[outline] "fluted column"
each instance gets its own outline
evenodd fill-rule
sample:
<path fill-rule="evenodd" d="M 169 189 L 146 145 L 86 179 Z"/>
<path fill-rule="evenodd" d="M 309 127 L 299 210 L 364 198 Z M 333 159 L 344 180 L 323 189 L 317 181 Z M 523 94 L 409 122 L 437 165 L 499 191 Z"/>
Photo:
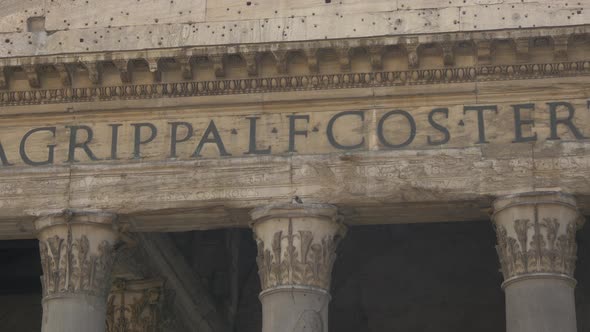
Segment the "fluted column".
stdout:
<path fill-rule="evenodd" d="M 328 332 L 328 306 L 330 299 L 329 293 L 332 269 L 336 256 L 336 246 L 347 230 L 339 221 L 336 207 L 325 204 L 293 204 L 277 204 L 255 209 L 251 214 L 254 221 L 253 228 L 258 250 L 257 261 L 262 288 L 260 297 L 263 309 L 263 332 Z"/>
<path fill-rule="evenodd" d="M 41 278 L 43 289 L 43 309 L 42 332 L 105 332 L 106 299 L 111 283 L 111 270 L 114 257 L 114 246 L 117 239 L 117 234 L 112 227 L 116 215 L 105 213 L 65 213 L 40 217 L 35 222 L 39 244 L 43 274 Z"/>
<path fill-rule="evenodd" d="M 495 226 L 498 240 L 497 249 L 504 279 L 503 286 L 506 297 L 506 316 L 507 332 L 577 332 L 574 294 L 575 281 L 574 274 L 577 247 L 575 236 L 577 231 L 583 224 L 584 220 L 578 211 L 574 197 L 562 193 L 550 192 L 534 192 L 501 197 L 494 202 L 493 222 Z"/>

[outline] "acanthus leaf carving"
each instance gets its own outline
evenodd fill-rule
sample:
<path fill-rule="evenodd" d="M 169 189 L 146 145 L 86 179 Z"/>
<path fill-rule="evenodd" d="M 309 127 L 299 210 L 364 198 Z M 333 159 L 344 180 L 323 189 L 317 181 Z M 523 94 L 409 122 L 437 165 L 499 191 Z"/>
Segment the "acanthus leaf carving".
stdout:
<path fill-rule="evenodd" d="M 100 242 L 97 253 L 91 253 L 89 240 L 87 236 L 83 235 L 75 239 L 73 237 L 71 226 L 68 226 L 68 233 L 65 239 L 55 234 L 45 240 L 41 240 L 39 244 L 43 274 L 41 278 L 44 297 L 54 295 L 66 293 L 81 293 L 98 296 L 106 296 L 110 286 L 111 269 L 114 258 L 114 248 L 108 241 Z"/>
<path fill-rule="evenodd" d="M 163 288 L 161 282 L 157 280 L 117 280 L 114 284 L 107 303 L 106 332 L 154 332 L 161 331 L 165 321 L 162 319 L 164 314 Z"/>
<path fill-rule="evenodd" d="M 261 283 L 263 290 L 279 286 L 290 285 L 311 286 L 329 290 L 332 269 L 336 258 L 336 248 L 340 238 L 339 234 L 327 235 L 320 239 L 316 239 L 312 231 L 304 230 L 294 231 L 293 221 L 289 220 L 287 232 L 278 231 L 273 234 L 272 241 L 269 248 L 261 239 L 256 238 L 258 250 L 257 261 Z"/>
<path fill-rule="evenodd" d="M 534 273 L 547 273 L 563 275 L 573 277 L 575 266 L 577 248 L 575 237 L 577 226 L 576 221 L 561 224 L 557 218 L 535 218 L 535 220 L 525 219 L 514 219 L 513 224 L 515 237 L 509 235 L 509 231 L 502 225 L 496 225 L 497 240 L 498 242 L 496 247 L 500 262 L 502 272 L 505 280 L 518 276 Z"/>

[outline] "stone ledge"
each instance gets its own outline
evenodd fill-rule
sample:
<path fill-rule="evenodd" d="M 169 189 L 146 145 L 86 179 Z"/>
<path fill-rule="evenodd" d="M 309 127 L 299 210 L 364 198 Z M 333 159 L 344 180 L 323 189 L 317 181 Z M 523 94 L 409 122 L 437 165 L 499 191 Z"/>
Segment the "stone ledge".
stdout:
<path fill-rule="evenodd" d="M 162 82 L 162 72 L 172 70 L 180 72 L 180 77 L 187 81 L 194 81 L 196 64 L 203 64 L 212 69 L 216 79 L 233 78 L 228 76 L 228 66 L 244 66 L 247 77 L 260 77 L 263 58 L 270 58 L 278 75 L 295 75 L 289 68 L 295 58 L 304 58 L 309 75 L 320 74 L 320 63 L 328 59 L 337 61 L 338 73 L 351 72 L 351 58 L 359 55 L 368 59 L 372 71 L 383 71 L 383 58 L 385 53 L 394 51 L 404 56 L 409 70 L 422 68 L 421 61 L 424 56 L 440 58 L 441 68 L 454 68 L 462 66 L 456 60 L 456 54 L 470 55 L 478 66 L 498 63 L 496 48 L 500 45 L 508 46 L 516 56 L 515 63 L 530 63 L 534 55 L 549 48 L 553 50 L 552 61 L 568 61 L 572 45 L 587 42 L 590 38 L 590 26 L 580 26 L 554 29 L 526 29 L 485 32 L 466 32 L 422 35 L 393 36 L 368 38 L 263 44 L 243 44 L 239 45 L 157 49 L 152 50 L 70 54 L 27 57 L 0 58 L 0 90 L 11 88 L 9 83 L 16 72 L 23 73 L 17 76 L 27 79 L 32 92 L 42 88 L 43 76 L 49 73 L 59 77 L 61 87 L 80 87 L 80 83 L 73 84 L 74 78 L 84 72 L 89 86 L 103 86 L 103 76 L 106 66 L 118 72 L 121 84 L 132 84 L 136 73 L 151 73 L 153 83 Z"/>

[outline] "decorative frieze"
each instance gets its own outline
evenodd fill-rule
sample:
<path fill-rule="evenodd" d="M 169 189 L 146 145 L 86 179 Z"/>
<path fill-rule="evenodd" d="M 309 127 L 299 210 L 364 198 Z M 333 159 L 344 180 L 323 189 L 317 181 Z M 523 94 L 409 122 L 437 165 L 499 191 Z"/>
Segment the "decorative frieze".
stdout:
<path fill-rule="evenodd" d="M 64 87 L 70 87 L 72 83 L 71 65 L 67 65 L 63 63 L 59 63 L 54 65 L 55 70 L 57 71 L 61 82 Z"/>
<path fill-rule="evenodd" d="M 531 275 L 546 274 L 573 278 L 575 268 L 577 247 L 575 237 L 576 232 L 582 225 L 583 219 L 579 214 L 572 198 L 566 195 L 554 193 L 535 193 L 499 199 L 495 203 L 496 210 L 493 219 L 496 231 L 498 243 L 496 247 L 503 275 L 506 281 Z"/>
<path fill-rule="evenodd" d="M 261 283 L 263 291 L 282 286 L 307 286 L 329 290 L 332 269 L 336 256 L 336 247 L 345 234 L 345 228 L 338 220 L 335 208 L 329 205 L 292 203 L 273 206 L 269 209 L 265 208 L 256 210 L 251 214 L 255 222 L 253 226 L 258 249 L 257 261 Z"/>
<path fill-rule="evenodd" d="M 351 49 L 345 48 L 338 48 L 336 52 L 337 54 L 340 66 L 340 70 L 343 72 L 349 72 L 351 69 Z"/>
<path fill-rule="evenodd" d="M 124 59 L 119 59 L 117 60 L 113 60 L 113 63 L 120 73 L 121 81 L 123 83 L 131 83 L 132 79 L 132 65 L 131 61 Z"/>
<path fill-rule="evenodd" d="M 272 54 L 275 59 L 277 73 L 282 74 L 287 74 L 288 58 L 289 53 L 287 51 L 281 50 L 276 50 L 278 51 L 273 51 Z"/>
<path fill-rule="evenodd" d="M 304 53 L 307 59 L 308 66 L 310 74 L 311 73 L 319 73 L 319 59 L 318 61 L 319 53 L 319 49 L 309 48 L 304 50 Z"/>
<path fill-rule="evenodd" d="M 521 63 L 525 63 L 529 62 L 530 58 L 530 47 L 531 39 L 529 38 L 516 38 L 515 41 L 516 55 L 517 61 Z"/>
<path fill-rule="evenodd" d="M 181 57 L 176 59 L 180 67 L 181 71 L 182 78 L 186 80 L 192 80 L 193 78 L 193 74 L 192 70 L 193 62 L 190 57 Z"/>
<path fill-rule="evenodd" d="M 372 46 L 367 48 L 367 54 L 368 54 L 371 67 L 374 71 L 381 71 L 383 68 L 383 48 L 378 46 Z"/>
<path fill-rule="evenodd" d="M 159 58 L 148 58 L 150 59 L 146 59 L 148 66 L 149 71 L 152 73 L 154 82 L 160 82 L 161 80 L 161 71 L 159 67 Z"/>
<path fill-rule="evenodd" d="M 102 66 L 100 62 L 83 62 L 83 64 L 86 69 L 88 73 L 88 77 L 91 83 L 95 85 L 97 85 L 101 83 L 102 70 Z"/>
<path fill-rule="evenodd" d="M 554 56 L 554 60 L 557 61 L 567 61 L 568 59 L 568 45 L 570 36 L 568 35 L 562 35 L 560 36 L 554 36 L 553 38 Z"/>
<path fill-rule="evenodd" d="M 22 67 L 31 88 L 38 88 L 41 86 L 38 67 L 35 65 L 24 65 Z"/>
<path fill-rule="evenodd" d="M 220 54 L 215 54 L 217 55 L 209 55 L 208 58 L 209 62 L 212 64 L 214 72 L 216 77 L 221 78 L 225 77 L 226 76 L 226 72 L 225 68 L 226 60 L 225 56 Z"/>
<path fill-rule="evenodd" d="M 0 90 L 3 89 L 7 89 L 8 87 L 8 68 L 1 66 L 0 67 Z"/>
<path fill-rule="evenodd" d="M 443 42 L 441 45 L 442 50 L 443 54 L 443 62 L 445 66 L 454 66 L 455 64 L 455 47 L 454 43 L 450 42 Z"/>
<path fill-rule="evenodd" d="M 254 77 L 258 76 L 259 64 L 261 55 L 257 53 L 245 53 L 241 55 L 246 63 L 246 66 L 248 74 L 248 76 L 253 77 Z"/>
<path fill-rule="evenodd" d="M 69 87 L 54 89 L 39 89 L 31 91 L 0 91 L 0 106 L 25 105 L 80 102 L 177 97 L 185 97 L 244 94 L 337 89 L 406 86 L 487 81 L 519 80 L 560 77 L 585 76 L 590 75 L 590 61 L 508 65 L 495 65 L 398 71 L 385 71 L 358 73 L 345 73 L 234 79 L 124 85 L 83 87 L 79 88 Z M 189 75 L 191 67 L 187 64 L 185 75 Z"/>
<path fill-rule="evenodd" d="M 487 65 L 491 63 L 492 55 L 492 41 L 488 40 L 476 40 L 475 42 L 477 61 L 478 63 L 483 65 Z"/>

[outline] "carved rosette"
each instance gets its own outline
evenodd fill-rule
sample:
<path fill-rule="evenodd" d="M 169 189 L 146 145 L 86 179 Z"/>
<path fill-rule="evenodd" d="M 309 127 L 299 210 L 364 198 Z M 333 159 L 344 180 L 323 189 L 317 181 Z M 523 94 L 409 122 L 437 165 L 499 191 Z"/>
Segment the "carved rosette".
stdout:
<path fill-rule="evenodd" d="M 295 203 L 273 205 L 256 209 L 252 212 L 254 236 L 258 247 L 257 263 L 263 292 L 270 289 L 286 286 L 300 286 L 317 288 L 328 291 L 330 286 L 332 268 L 336 258 L 336 249 L 339 242 L 345 235 L 346 227 L 339 220 L 336 208 L 330 205 L 322 204 L 306 204 Z"/>
<path fill-rule="evenodd" d="M 505 280 L 505 284 L 523 277 L 562 277 L 573 281 L 575 267 L 577 247 L 575 238 L 576 232 L 583 224 L 584 219 L 577 210 L 575 199 L 567 194 L 551 193 L 531 193 L 509 196 L 497 199 L 494 203 L 495 212 L 493 218 L 498 243 L 496 247 L 500 262 L 502 272 Z"/>
<path fill-rule="evenodd" d="M 66 212 L 61 214 L 42 217 L 34 221 L 38 237 L 43 274 L 41 278 L 44 298 L 81 294 L 96 296 L 105 298 L 110 288 L 111 280 L 111 271 L 115 253 L 114 246 L 117 239 L 117 234 L 113 229 L 114 215 L 98 213 L 76 213 Z"/>

